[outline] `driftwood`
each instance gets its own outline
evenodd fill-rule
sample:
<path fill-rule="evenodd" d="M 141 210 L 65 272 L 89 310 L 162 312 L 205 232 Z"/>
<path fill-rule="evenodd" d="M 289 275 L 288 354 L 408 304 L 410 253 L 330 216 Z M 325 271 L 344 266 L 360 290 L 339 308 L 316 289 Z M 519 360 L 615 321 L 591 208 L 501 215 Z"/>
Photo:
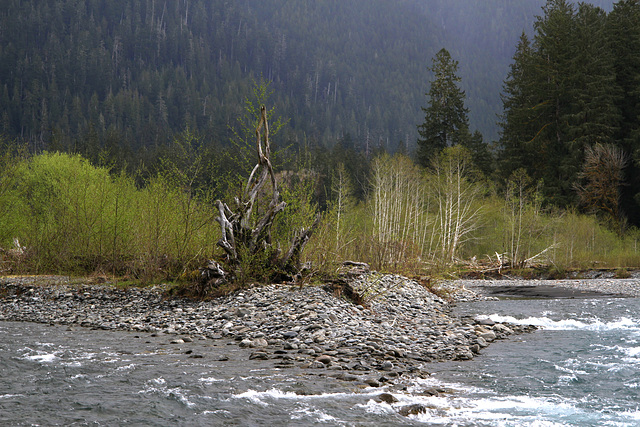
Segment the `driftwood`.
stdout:
<path fill-rule="evenodd" d="M 263 252 L 269 254 L 270 264 L 266 267 L 283 274 L 293 276 L 300 270 L 300 255 L 319 222 L 320 216 L 317 216 L 312 226 L 308 229 L 303 229 L 298 232 L 292 242 L 290 247 L 281 258 L 281 249 L 273 247 L 271 239 L 271 228 L 276 215 L 285 208 L 286 203 L 281 200 L 276 179 L 270 159 L 271 153 L 266 107 L 261 105 L 259 122 L 255 132 L 258 157 L 258 162 L 252 170 L 240 199 L 235 198 L 235 212 L 226 204 L 219 200 L 215 202 L 218 212 L 217 222 L 221 225 L 221 238 L 217 244 L 225 250 L 226 258 L 225 263 L 231 270 L 231 277 L 235 276 L 233 271 L 240 267 L 244 258 L 253 259 L 254 255 Z M 256 199 L 269 181 L 271 185 L 271 199 L 265 213 L 261 218 L 256 219 L 253 212 Z"/>

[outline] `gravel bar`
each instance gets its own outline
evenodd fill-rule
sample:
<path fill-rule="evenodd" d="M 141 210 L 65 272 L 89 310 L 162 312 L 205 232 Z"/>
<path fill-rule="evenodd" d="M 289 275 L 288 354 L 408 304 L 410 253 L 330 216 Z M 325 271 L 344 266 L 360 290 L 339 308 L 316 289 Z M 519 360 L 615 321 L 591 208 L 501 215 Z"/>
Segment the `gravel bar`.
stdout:
<path fill-rule="evenodd" d="M 504 324 L 472 318 L 460 318 L 453 314 L 451 302 L 442 299 L 417 282 L 398 275 L 386 275 L 370 272 L 350 278 L 349 285 L 365 299 L 364 305 L 357 305 L 327 286 L 269 285 L 249 288 L 226 297 L 208 301 L 168 298 L 161 288 L 123 290 L 113 286 L 73 284 L 62 278 L 51 278 L 45 281 L 26 278 L 0 278 L 0 321 L 28 321 L 52 324 L 75 325 L 97 329 L 148 332 L 166 337 L 167 343 L 183 344 L 195 340 L 228 340 L 251 350 L 250 358 L 270 360 L 276 368 L 294 367 L 313 370 L 346 381 L 356 381 L 368 386 L 393 384 L 405 376 L 426 375 L 427 363 L 449 360 L 470 360 L 492 342 L 517 334 L 534 331 L 535 327 Z M 461 301 L 480 298 L 474 292 L 460 288 Z"/>
<path fill-rule="evenodd" d="M 610 278 L 584 279 L 540 280 L 508 279 L 492 280 L 455 280 L 446 285 L 455 288 L 463 288 L 486 296 L 556 298 L 575 298 L 579 297 L 586 298 L 609 297 L 640 297 L 640 276 L 623 279 Z"/>

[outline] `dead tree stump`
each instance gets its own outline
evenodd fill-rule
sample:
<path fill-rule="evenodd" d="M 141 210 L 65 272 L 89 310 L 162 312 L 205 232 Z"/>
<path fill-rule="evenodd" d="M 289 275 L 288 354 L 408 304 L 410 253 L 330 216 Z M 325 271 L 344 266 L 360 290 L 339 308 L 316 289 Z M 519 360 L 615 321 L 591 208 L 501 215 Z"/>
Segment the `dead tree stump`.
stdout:
<path fill-rule="evenodd" d="M 259 122 L 255 132 L 258 162 L 252 170 L 240 199 L 235 197 L 235 211 L 219 199 L 215 203 L 218 210 L 217 221 L 221 228 L 221 237 L 217 244 L 225 251 L 225 264 L 230 279 L 234 280 L 244 261 L 256 259 L 256 255 L 263 254 L 268 261 L 266 267 L 274 276 L 283 275 L 292 277 L 300 270 L 300 255 L 319 222 L 320 216 L 317 216 L 312 226 L 297 233 L 288 250 L 283 254 L 279 248 L 273 246 L 271 239 L 271 229 L 276 215 L 284 210 L 286 203 L 280 199 L 280 195 L 270 158 L 271 152 L 266 107 L 261 105 Z M 271 186 L 271 199 L 265 212 L 260 218 L 256 218 L 253 211 L 258 196 L 270 180 Z"/>

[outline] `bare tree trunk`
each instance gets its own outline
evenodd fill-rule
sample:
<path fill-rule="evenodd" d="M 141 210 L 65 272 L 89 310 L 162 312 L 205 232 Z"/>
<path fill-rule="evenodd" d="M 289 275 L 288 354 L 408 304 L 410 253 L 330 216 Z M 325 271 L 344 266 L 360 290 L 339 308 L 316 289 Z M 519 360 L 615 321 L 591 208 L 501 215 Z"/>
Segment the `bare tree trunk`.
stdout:
<path fill-rule="evenodd" d="M 285 254 L 280 259 L 281 249 L 273 247 L 271 239 L 271 229 L 276 215 L 285 208 L 286 203 L 280 199 L 280 195 L 270 158 L 271 152 L 266 108 L 261 105 L 259 122 L 255 131 L 258 160 L 247 181 L 241 199 L 235 198 L 236 211 L 235 212 L 225 203 L 219 200 L 215 202 L 219 214 L 216 219 L 221 228 L 221 237 L 217 244 L 225 250 L 226 258 L 225 263 L 227 268 L 231 269 L 231 278 L 237 277 L 236 273 L 243 267 L 243 262 L 253 262 L 256 254 L 265 253 L 268 265 L 263 266 L 275 275 L 276 271 L 291 276 L 296 274 L 300 268 L 300 255 L 319 222 L 319 214 L 312 226 L 297 233 Z M 269 180 L 271 184 L 271 200 L 262 218 L 255 218 L 254 205 L 258 196 Z"/>

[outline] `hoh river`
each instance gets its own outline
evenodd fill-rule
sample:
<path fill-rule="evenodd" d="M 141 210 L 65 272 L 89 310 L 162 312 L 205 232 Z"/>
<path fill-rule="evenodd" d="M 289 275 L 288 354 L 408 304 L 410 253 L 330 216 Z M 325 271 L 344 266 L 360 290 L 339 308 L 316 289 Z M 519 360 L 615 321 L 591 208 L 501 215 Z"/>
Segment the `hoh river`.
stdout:
<path fill-rule="evenodd" d="M 445 302 L 406 277 L 367 274 L 353 278 L 352 288 L 370 297 L 365 308 L 356 306 L 334 290 L 318 287 L 265 286 L 206 303 L 163 298 L 158 290 L 116 290 L 106 287 L 71 284 L 61 279 L 46 285 L 19 278 L 0 279 L 0 426 L 114 426 L 321 425 L 332 426 L 625 426 L 640 424 L 640 279 L 593 279 L 558 281 L 461 281 L 445 283 L 455 303 Z"/>

